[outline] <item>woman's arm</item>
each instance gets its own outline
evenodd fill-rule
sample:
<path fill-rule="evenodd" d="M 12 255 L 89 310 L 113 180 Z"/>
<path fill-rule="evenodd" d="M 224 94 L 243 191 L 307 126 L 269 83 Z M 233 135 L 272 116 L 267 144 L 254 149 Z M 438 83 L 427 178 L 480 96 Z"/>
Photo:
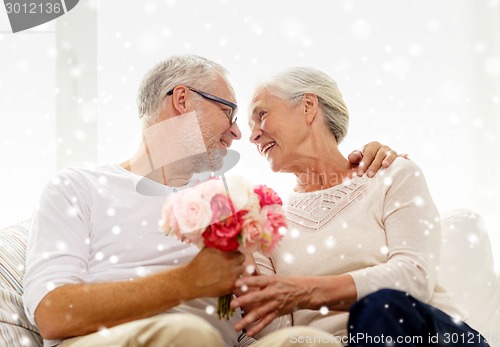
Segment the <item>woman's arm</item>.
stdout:
<path fill-rule="evenodd" d="M 437 267 L 439 263 L 441 242 L 441 223 L 438 211 L 429 192 L 424 176 L 419 167 L 413 162 L 406 160 L 398 160 L 400 162 L 379 179 L 384 182 L 385 187 L 381 195 L 381 224 L 385 232 L 386 246 L 382 251 L 387 253 L 387 261 L 379 265 L 365 268 L 350 272 L 358 292 L 358 299 L 383 288 L 395 289 L 406 292 L 424 302 L 428 302 L 432 296 L 437 280 Z"/>
<path fill-rule="evenodd" d="M 235 327 L 240 328 L 251 322 L 261 321 L 248 330 L 247 334 L 254 334 L 277 316 L 300 309 L 319 309 L 323 306 L 331 310 L 348 310 L 349 306 L 359 298 L 383 288 L 390 288 L 405 291 L 424 301 L 428 301 L 432 294 L 436 281 L 436 267 L 439 258 L 440 240 L 440 224 L 438 212 L 430 196 L 422 173 L 413 162 L 404 161 L 381 179 L 385 187 L 381 199 L 382 213 L 381 220 L 386 234 L 387 246 L 387 261 L 381 264 L 357 270 L 350 273 L 336 276 L 302 277 L 262 276 L 239 280 L 236 285 L 258 286 L 261 290 L 241 297 L 232 303 L 234 307 L 253 302 L 256 308 L 247 314 L 243 320 Z"/>
<path fill-rule="evenodd" d="M 236 331 L 247 327 L 247 336 L 257 336 L 269 324 L 275 322 L 277 318 L 300 309 L 318 310 L 325 306 L 330 310 L 348 310 L 352 303 L 356 301 L 357 294 L 355 285 L 349 274 L 334 276 L 309 277 L 293 276 L 257 276 L 242 278 L 235 283 L 237 287 L 245 285 L 249 287 L 257 287 L 261 290 L 250 292 L 230 302 L 233 308 L 251 305 L 252 309 L 235 326 Z"/>

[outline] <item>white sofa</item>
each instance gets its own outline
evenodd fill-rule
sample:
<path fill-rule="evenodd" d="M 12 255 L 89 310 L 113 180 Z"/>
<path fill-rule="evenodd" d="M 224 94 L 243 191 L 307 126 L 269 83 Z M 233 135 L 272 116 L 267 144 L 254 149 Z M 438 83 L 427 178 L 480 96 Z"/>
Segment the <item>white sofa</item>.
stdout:
<path fill-rule="evenodd" d="M 480 332 L 487 338 L 491 346 L 500 347 L 500 280 L 499 275 L 495 273 L 493 256 L 490 242 L 484 222 L 479 215 L 468 210 L 462 209 L 441 212 L 442 226 L 442 243 L 439 276 L 440 282 L 454 293 L 454 298 L 469 314 L 467 323 Z"/>
<path fill-rule="evenodd" d="M 440 281 L 454 293 L 456 301 L 469 312 L 469 324 L 488 338 L 492 347 L 500 347 L 500 278 L 495 274 L 491 247 L 486 229 L 482 220 L 477 214 L 467 210 L 455 210 L 442 213 L 442 225 L 443 237 L 441 261 L 439 271 Z M 29 222 L 23 222 L 0 231 L 0 346 L 16 347 L 41 346 L 42 342 L 36 327 L 30 324 L 25 316 L 22 304 L 22 287 L 21 282 L 24 271 L 25 259 L 26 240 L 29 229 Z"/>
<path fill-rule="evenodd" d="M 16 347 L 42 346 L 42 340 L 36 327 L 29 322 L 23 310 L 22 293 L 22 277 L 24 273 L 25 261 L 26 241 L 29 229 L 29 222 L 26 221 L 2 230 L 0 230 L 0 346 Z"/>

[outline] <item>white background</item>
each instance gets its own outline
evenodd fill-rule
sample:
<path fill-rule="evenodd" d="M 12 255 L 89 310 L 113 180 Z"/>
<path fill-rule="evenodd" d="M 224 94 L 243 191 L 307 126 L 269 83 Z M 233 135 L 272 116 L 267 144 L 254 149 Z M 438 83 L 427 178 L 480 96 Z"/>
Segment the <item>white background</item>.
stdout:
<path fill-rule="evenodd" d="M 293 177 L 271 173 L 266 163 L 247 141 L 246 112 L 252 88 L 259 77 L 293 65 L 313 66 L 331 75 L 338 83 L 350 111 L 351 121 L 349 133 L 341 148 L 345 154 L 373 140 L 384 142 L 399 152 L 408 152 L 414 161 L 422 167 L 436 203 L 441 210 L 459 207 L 469 208 L 481 214 L 489 229 L 498 269 L 500 264 L 500 157 L 498 153 L 500 129 L 500 2 L 496 0 L 387 0 L 231 1 L 227 0 L 199 1 L 186 0 L 146 1 L 119 0 L 81 1 L 71 12 L 48 24 L 12 35 L 4 8 L 0 6 L 0 211 L 0 227 L 29 218 L 43 185 L 56 170 L 68 165 L 84 165 L 124 160 L 137 147 L 139 126 L 135 103 L 138 85 L 144 73 L 159 60 L 172 54 L 191 53 L 202 55 L 221 63 L 231 71 L 239 106 L 239 117 L 244 139 L 233 146 L 244 158 L 231 173 L 246 175 L 255 182 L 266 182 L 284 196 L 293 184 Z M 70 97 L 75 103 L 64 103 Z"/>

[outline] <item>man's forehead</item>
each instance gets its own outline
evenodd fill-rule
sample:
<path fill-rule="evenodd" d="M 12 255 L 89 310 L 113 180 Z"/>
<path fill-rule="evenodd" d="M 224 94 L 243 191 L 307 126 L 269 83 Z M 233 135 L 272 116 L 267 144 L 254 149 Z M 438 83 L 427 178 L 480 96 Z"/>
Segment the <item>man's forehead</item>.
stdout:
<path fill-rule="evenodd" d="M 217 95 L 232 102 L 236 104 L 237 103 L 234 89 L 232 85 L 226 78 L 220 77 L 219 78 L 217 82 L 217 89 L 220 95 Z"/>

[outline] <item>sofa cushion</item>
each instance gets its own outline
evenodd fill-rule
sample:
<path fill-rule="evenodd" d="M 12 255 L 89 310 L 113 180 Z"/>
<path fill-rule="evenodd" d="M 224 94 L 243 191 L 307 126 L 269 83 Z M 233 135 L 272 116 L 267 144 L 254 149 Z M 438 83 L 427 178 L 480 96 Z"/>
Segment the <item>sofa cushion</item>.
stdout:
<path fill-rule="evenodd" d="M 39 347 L 43 345 L 41 338 L 36 332 L 21 327 L 16 325 L 0 323 L 0 346 L 17 347 Z"/>
<path fill-rule="evenodd" d="M 22 298 L 22 278 L 24 274 L 25 264 L 26 242 L 29 229 L 29 222 L 23 222 L 0 231 L 0 346 L 42 346 L 42 341 L 39 335 L 37 328 L 30 323 L 25 315 Z"/>
<path fill-rule="evenodd" d="M 454 293 L 454 300 L 468 312 L 467 323 L 480 332 L 489 340 L 491 346 L 500 346 L 500 280 L 495 272 L 492 251 L 487 230 L 484 222 L 478 214 L 466 209 L 456 209 L 447 211 L 441 214 L 442 224 L 442 244 L 439 274 L 440 282 Z"/>
<path fill-rule="evenodd" d="M 461 209 L 442 212 L 442 227 L 443 239 L 439 274 L 440 282 L 453 292 L 455 301 L 467 310 L 469 314 L 468 323 L 488 338 L 492 347 L 500 347 L 500 280 L 495 273 L 492 252 L 487 231 L 480 216 L 468 210 Z M 28 221 L 0 230 L 0 346 L 42 346 L 42 341 L 37 329 L 28 320 L 24 312 L 22 297 L 22 278 L 24 273 L 25 261 L 26 241 L 30 225 Z"/>

